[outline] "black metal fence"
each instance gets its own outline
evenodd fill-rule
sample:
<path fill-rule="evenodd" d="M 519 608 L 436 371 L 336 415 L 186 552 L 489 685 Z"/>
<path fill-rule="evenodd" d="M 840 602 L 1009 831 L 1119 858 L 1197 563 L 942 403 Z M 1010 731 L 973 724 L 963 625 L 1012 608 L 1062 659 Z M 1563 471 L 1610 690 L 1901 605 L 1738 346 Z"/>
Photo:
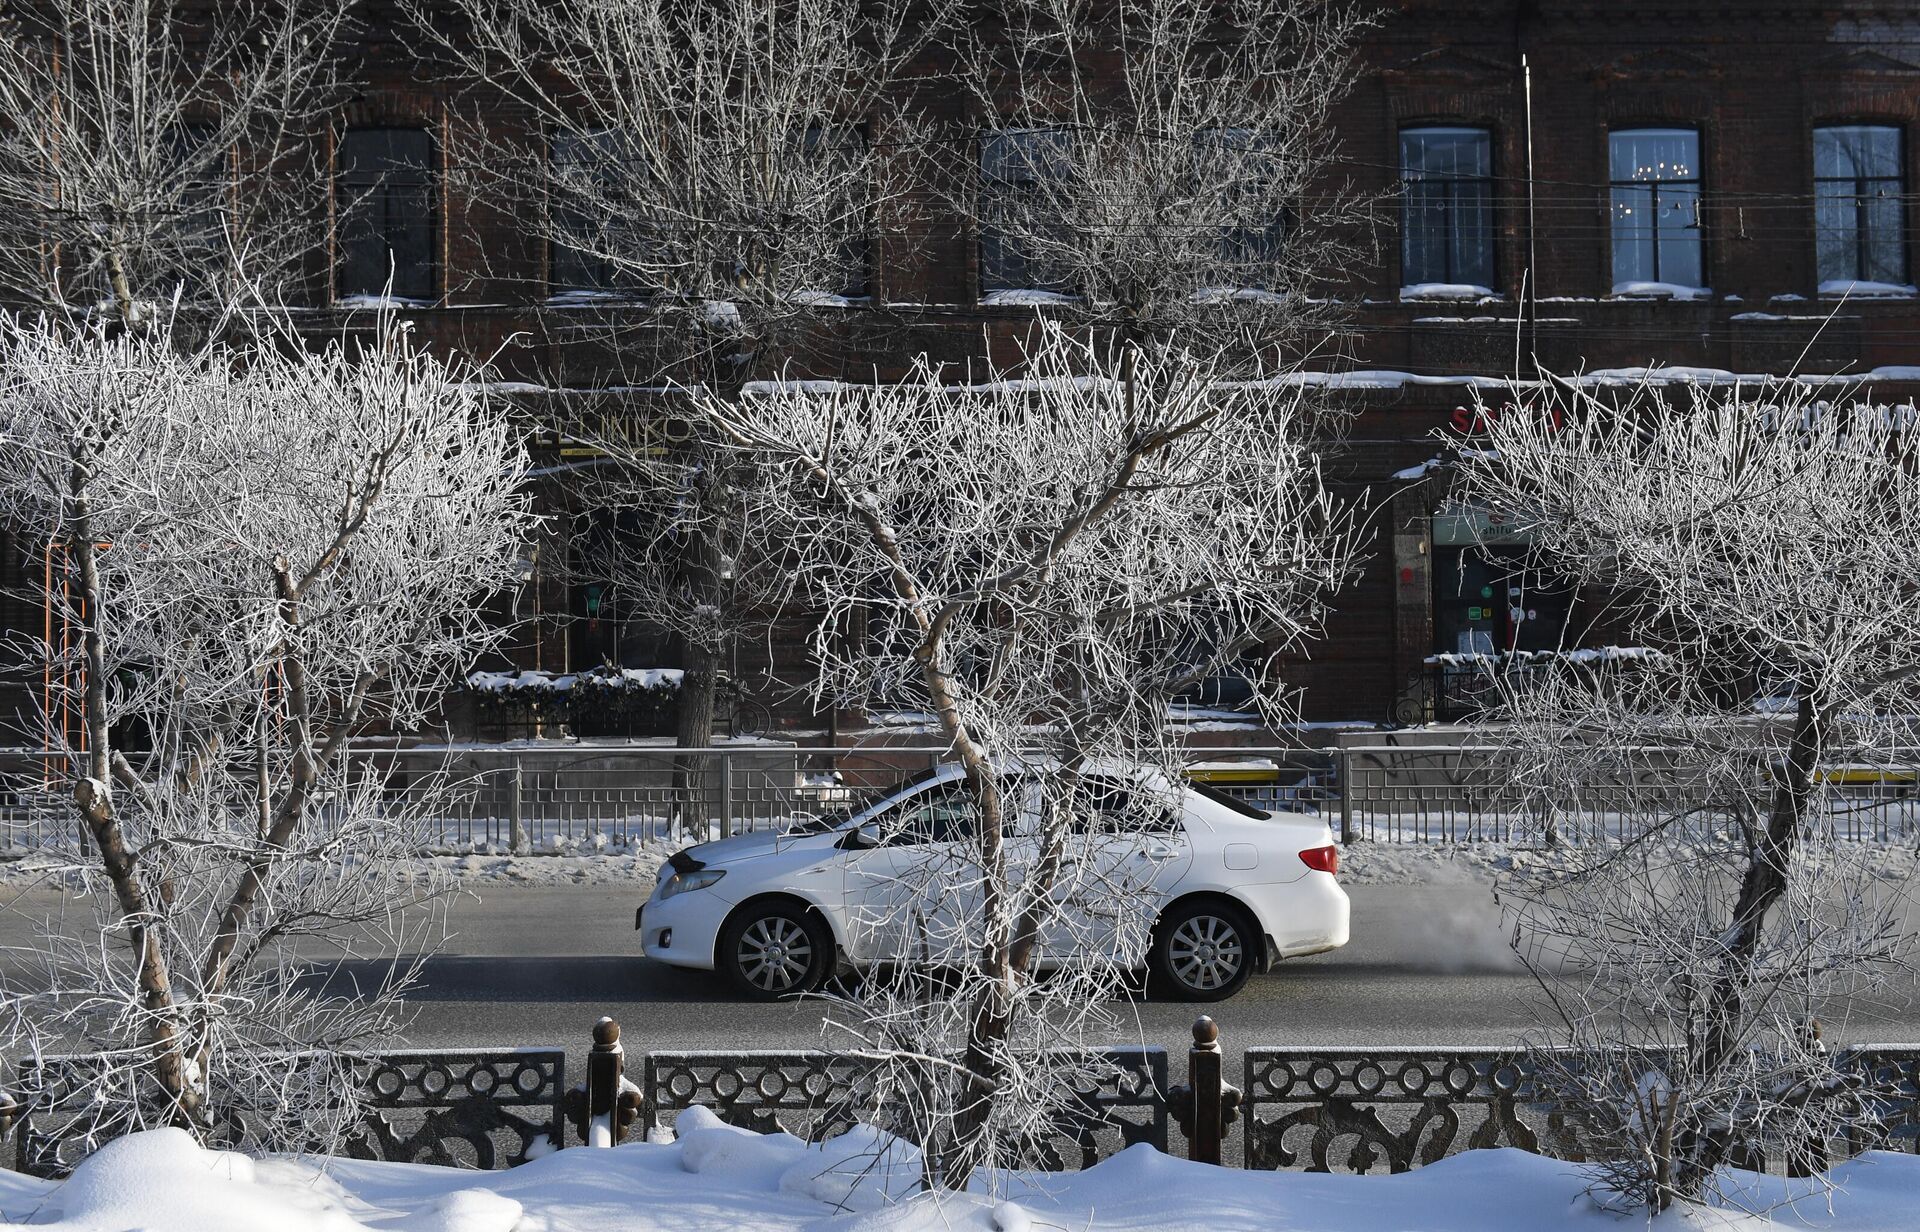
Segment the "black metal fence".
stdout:
<path fill-rule="evenodd" d="M 319 1067 L 344 1068 L 358 1092 L 359 1120 L 346 1136 L 344 1152 L 354 1158 L 405 1161 L 491 1169 L 516 1165 L 545 1149 L 562 1145 L 560 1106 L 567 1090 L 564 1049 L 528 1048 L 487 1050 L 403 1050 L 366 1057 L 299 1055 L 288 1058 L 289 1082 L 279 1090 L 258 1093 L 259 1100 L 274 1100 L 313 1085 L 297 1071 Z M 12 1160 L 17 1170 L 36 1175 L 63 1175 L 100 1144 L 127 1131 L 127 1094 L 114 1089 L 134 1080 L 130 1066 L 93 1055 L 51 1056 L 23 1061 L 18 1071 L 29 1102 L 14 1115 Z M 245 1100 L 222 1099 L 223 1119 L 208 1135 L 218 1144 L 241 1145 L 256 1140 L 255 1122 L 274 1108 L 249 1109 Z"/>
<path fill-rule="evenodd" d="M 1405 1172 L 1466 1150 L 1509 1146 L 1577 1162 L 1590 1156 L 1579 1125 L 1548 1102 L 1535 1084 L 1536 1062 L 1527 1052 L 1494 1048 L 1373 1049 L 1369 1048 L 1249 1049 L 1244 1054 L 1245 1077 L 1243 1146 L 1245 1167 L 1364 1174 L 1372 1171 Z M 1847 1100 L 1846 1130 L 1839 1141 L 1799 1146 L 1795 1158 L 1767 1158 L 1760 1147 L 1745 1147 L 1741 1159 L 1754 1168 L 1793 1171 L 1808 1159 L 1839 1160 L 1872 1148 L 1920 1153 L 1920 1047 L 1871 1046 L 1840 1050 L 1832 1061 L 1845 1080 L 1835 1097 Z"/>
<path fill-rule="evenodd" d="M 870 790 L 892 788 L 940 763 L 946 750 L 930 747 L 828 749 L 745 742 L 705 749 L 680 749 L 667 745 L 452 746 L 354 751 L 356 764 L 379 777 L 396 807 L 433 797 L 432 821 L 421 842 L 429 852 L 565 853 L 772 829 L 850 805 Z M 1577 844 L 1619 836 L 1646 823 L 1649 808 L 1683 813 L 1697 803 L 1666 750 L 1622 761 L 1619 780 L 1544 789 L 1528 780 L 1512 750 L 1466 745 L 1395 743 L 1383 735 L 1378 742 L 1323 749 L 1263 748 L 1192 750 L 1192 776 L 1257 806 L 1324 817 L 1344 841 L 1428 843 L 1552 841 Z M 1850 765 L 1826 771 L 1826 801 L 1839 834 L 1857 840 L 1900 841 L 1920 836 L 1920 754 L 1873 765 Z M 81 842 L 65 771 L 38 754 L 0 752 L 0 852 L 77 851 Z"/>
<path fill-rule="evenodd" d="M 1404 1172 L 1470 1149 L 1516 1147 L 1574 1161 L 1586 1156 L 1578 1125 L 1555 1110 L 1536 1086 L 1534 1055 L 1509 1049 L 1248 1048 L 1244 1054 L 1244 1090 L 1223 1082 L 1216 1027 L 1202 1018 L 1186 1062 L 1186 1082 L 1169 1086 L 1169 1054 L 1153 1046 L 1102 1050 L 1088 1071 L 1102 1073 L 1028 1150 L 1030 1166 L 1051 1170 L 1083 1168 L 1136 1143 L 1248 1168 L 1354 1173 Z M 871 1064 L 823 1051 L 656 1051 L 629 1058 L 621 1049 L 618 1026 L 605 1018 L 597 1025 L 583 1083 L 568 1086 L 563 1049 L 398 1052 L 349 1061 L 361 1090 L 361 1124 L 346 1146 L 353 1157 L 486 1168 L 508 1167 L 569 1141 L 610 1146 L 632 1132 L 669 1128 L 687 1108 L 704 1106 L 732 1125 L 819 1141 L 850 1129 L 870 1105 Z M 1788 1171 L 1876 1149 L 1920 1153 L 1920 1046 L 1873 1046 L 1839 1050 L 1834 1058 L 1847 1101 L 1844 1133 L 1834 1142 L 1810 1144 L 1790 1159 L 1745 1155 L 1748 1165 Z M 111 1080 L 97 1058 L 64 1057 L 22 1067 L 33 1099 L 11 1114 L 0 1100 L 0 1137 L 11 1127 L 14 1166 L 39 1175 L 61 1175 L 119 1128 L 102 1118 L 94 1084 Z"/>
<path fill-rule="evenodd" d="M 644 1058 L 642 1117 L 647 1128 L 670 1126 L 678 1113 L 695 1106 L 707 1107 L 726 1122 L 761 1132 L 784 1131 L 811 1142 L 845 1132 L 861 1120 L 861 1109 L 871 1106 L 870 1064 L 820 1051 L 769 1052 L 655 1051 Z M 1052 1170 L 1084 1168 L 1124 1148 L 1144 1141 L 1165 1152 L 1169 1147 L 1168 1062 L 1163 1048 L 1102 1049 L 1088 1072 L 1099 1076 L 1075 1094 L 1041 1140 L 1027 1144 L 1032 1166 Z"/>

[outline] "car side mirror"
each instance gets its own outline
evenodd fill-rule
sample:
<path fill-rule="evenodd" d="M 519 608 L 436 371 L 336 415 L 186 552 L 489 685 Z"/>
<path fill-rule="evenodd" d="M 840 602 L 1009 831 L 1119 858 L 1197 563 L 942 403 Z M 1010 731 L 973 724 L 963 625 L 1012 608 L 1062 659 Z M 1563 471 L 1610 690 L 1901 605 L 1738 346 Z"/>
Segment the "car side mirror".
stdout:
<path fill-rule="evenodd" d="M 868 850 L 880 847 L 882 843 L 881 829 L 877 822 L 867 822 L 848 831 L 839 844 L 842 849 L 851 850 Z"/>

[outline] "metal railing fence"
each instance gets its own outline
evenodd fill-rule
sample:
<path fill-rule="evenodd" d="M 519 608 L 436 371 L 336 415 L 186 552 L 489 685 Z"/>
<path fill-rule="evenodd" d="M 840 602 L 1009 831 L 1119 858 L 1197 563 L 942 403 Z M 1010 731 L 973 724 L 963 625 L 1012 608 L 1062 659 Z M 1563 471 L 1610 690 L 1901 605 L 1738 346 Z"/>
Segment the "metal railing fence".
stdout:
<path fill-rule="evenodd" d="M 871 790 L 891 788 L 933 768 L 947 755 L 942 747 L 812 748 L 756 741 L 684 750 L 667 744 L 458 745 L 355 749 L 351 769 L 376 776 L 395 813 L 426 811 L 420 843 L 425 851 L 568 853 L 772 829 L 853 804 Z M 1701 791 L 1670 750 L 1636 750 L 1610 782 L 1536 783 L 1515 752 L 1483 746 L 1430 744 L 1322 748 L 1256 747 L 1192 751 L 1192 776 L 1259 807 L 1323 816 L 1344 840 L 1404 843 L 1517 842 L 1586 843 L 1635 831 L 1656 816 L 1681 816 L 1700 804 Z M 74 849 L 82 844 L 65 769 L 38 752 L 0 752 L 0 853 Z M 1920 753 L 1879 764 L 1840 767 L 1830 774 L 1827 807 L 1840 835 L 1855 840 L 1898 841 L 1920 838 Z"/>
<path fill-rule="evenodd" d="M 1022 1148 L 1025 1166 L 1054 1170 L 1086 1168 L 1136 1143 L 1217 1165 L 1343 1173 L 1408 1172 L 1465 1150 L 1511 1146 L 1577 1163 L 1604 1148 L 1540 1072 L 1568 1054 L 1515 1047 L 1245 1047 L 1239 1088 L 1227 1082 L 1218 1025 L 1200 1018 L 1177 1086 L 1168 1050 L 1143 1044 L 1041 1054 L 1074 1058 L 1073 1094 Z M 343 1151 L 352 1157 L 494 1169 L 513 1166 L 561 1145 L 609 1146 L 671 1126 L 696 1105 L 739 1127 L 819 1141 L 886 1117 L 870 1061 L 852 1055 L 806 1050 L 684 1051 L 647 1049 L 643 1034 L 623 1042 L 619 1024 L 605 1017 L 595 1024 L 583 1082 L 568 1086 L 567 1050 L 562 1046 L 405 1051 L 357 1056 L 289 1054 L 287 1064 L 337 1066 L 358 1092 L 359 1127 L 350 1127 Z M 1829 1113 L 1825 1140 L 1792 1140 L 1736 1113 L 1727 1120 L 1730 1165 L 1805 1177 L 1870 1149 L 1920 1151 L 1920 1049 L 1908 1043 L 1842 1046 L 1806 1079 Z M 24 1094 L 18 1101 L 0 1094 L 0 1166 L 44 1176 L 65 1175 L 91 1150 L 130 1130 L 131 1071 L 124 1059 L 92 1054 L 24 1060 L 17 1068 Z M 224 1146 L 258 1146 L 261 1106 L 235 1091 L 214 1138 Z M 1638 1055 L 1631 1063 L 1665 1071 L 1677 1057 Z"/>

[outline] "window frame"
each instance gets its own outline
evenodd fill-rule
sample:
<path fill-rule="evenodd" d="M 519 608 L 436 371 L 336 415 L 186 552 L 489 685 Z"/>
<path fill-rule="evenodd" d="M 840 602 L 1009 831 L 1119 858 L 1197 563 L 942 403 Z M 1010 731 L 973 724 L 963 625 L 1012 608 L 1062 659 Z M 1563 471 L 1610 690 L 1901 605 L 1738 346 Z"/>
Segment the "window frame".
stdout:
<path fill-rule="evenodd" d="M 1632 282 L 1648 282 L 1702 289 L 1710 286 L 1704 207 L 1706 189 L 1704 167 L 1705 134 L 1701 125 L 1678 123 L 1644 123 L 1607 129 L 1605 159 L 1608 170 L 1608 214 L 1609 266 L 1614 286 Z M 1614 173 L 1614 142 L 1623 138 L 1656 134 L 1683 135 L 1692 139 L 1692 175 L 1685 177 L 1650 179 L 1618 179 Z M 1691 243 L 1696 252 L 1697 278 L 1689 281 L 1671 278 L 1663 267 L 1661 227 L 1658 220 L 1662 206 L 1662 186 L 1670 185 L 1691 189 L 1691 193 L 1676 192 L 1671 195 L 1693 201 L 1693 223 L 1679 229 L 1697 232 Z M 1619 224 L 1620 195 L 1623 190 L 1646 190 L 1651 224 L 1645 228 L 1645 239 L 1652 256 L 1650 278 L 1623 277 L 1620 264 L 1622 249 Z"/>
<path fill-rule="evenodd" d="M 997 234 L 989 220 L 989 201 L 996 192 L 1021 192 L 1033 196 L 1031 186 L 1042 183 L 1041 164 L 1067 163 L 1058 170 L 1062 181 L 1069 176 L 1073 130 L 1063 127 L 998 127 L 979 130 L 975 163 L 976 185 L 976 256 L 979 298 L 1001 291 L 1035 290 L 1064 294 L 1075 293 L 1070 276 L 1046 277 L 1041 275 L 1068 272 L 1036 269 L 1040 259 L 1024 251 L 1014 256 L 1024 277 L 1017 279 L 991 278 L 988 255 L 990 245 L 1001 245 L 1001 264 L 1006 264 L 1014 246 L 1012 238 Z M 1036 173 L 1020 179 L 989 172 L 989 144 L 1020 136 L 1034 136 L 1058 147 L 1055 157 L 1041 158 L 1036 151 L 1022 160 L 1026 169 Z"/>
<path fill-rule="evenodd" d="M 1401 125 L 1397 135 L 1398 174 L 1402 197 L 1400 260 L 1401 287 L 1428 283 L 1483 286 L 1496 293 L 1499 289 L 1498 238 L 1495 202 L 1497 182 L 1495 128 L 1492 124 L 1432 121 Z M 1486 169 L 1482 176 L 1451 175 L 1418 181 L 1445 185 L 1445 232 L 1442 245 L 1447 276 L 1439 278 L 1415 277 L 1410 267 L 1410 251 L 1414 237 L 1412 179 L 1408 172 L 1408 137 L 1420 134 L 1473 133 L 1485 139 Z M 1486 281 L 1460 276 L 1453 263 L 1464 212 L 1458 185 L 1480 185 L 1485 193 L 1479 208 L 1484 214 Z"/>
<path fill-rule="evenodd" d="M 398 299 L 431 300 L 441 295 L 444 273 L 439 246 L 442 228 L 439 165 L 441 152 L 431 124 L 372 123 L 351 125 L 339 130 L 333 154 L 334 220 L 332 278 L 335 299 L 386 294 Z M 371 173 L 347 169 L 348 144 L 356 134 L 376 134 L 418 134 L 423 141 L 425 157 L 419 169 L 418 182 L 397 183 L 390 171 Z M 378 201 L 382 219 L 372 233 L 387 240 L 390 282 L 384 276 L 375 287 L 347 286 L 345 278 L 349 266 L 348 245 L 352 215 Z M 409 281 L 402 289 L 400 263 L 392 258 L 397 251 L 390 238 L 398 229 L 390 224 L 392 203 L 407 193 L 417 193 L 425 215 L 421 221 L 424 237 L 420 245 L 425 257 L 417 266 L 420 282 Z M 403 221 L 399 228 L 413 225 Z"/>
<path fill-rule="evenodd" d="M 546 190 L 543 206 L 546 215 L 547 239 L 546 287 L 549 298 L 578 294 L 641 298 L 646 295 L 646 288 L 626 274 L 611 260 L 565 244 L 559 237 L 558 217 L 572 208 L 555 197 L 555 167 L 561 164 L 560 147 L 563 143 L 583 148 L 590 147 L 597 141 L 611 139 L 618 144 L 616 131 L 609 128 L 588 131 L 552 130 L 548 132 L 545 152 Z M 593 267 L 595 273 L 578 280 L 562 280 L 563 263 L 569 262 L 582 271 Z M 573 154 L 565 160 L 568 165 L 579 165 L 586 161 Z"/>
<path fill-rule="evenodd" d="M 1824 122 L 1813 125 L 1810 135 L 1813 192 L 1814 268 L 1816 285 L 1831 281 L 1862 282 L 1882 281 L 1867 276 L 1869 247 L 1877 231 L 1870 225 L 1869 200 L 1873 199 L 1863 186 L 1890 183 L 1896 216 L 1889 229 L 1888 240 L 1895 246 L 1894 276 L 1883 281 L 1897 284 L 1909 283 L 1912 275 L 1911 245 L 1908 238 L 1907 179 L 1907 130 L 1903 124 L 1884 121 L 1853 120 Z M 1890 176 L 1823 176 L 1820 171 L 1820 140 L 1823 133 L 1848 130 L 1881 132 L 1892 136 L 1895 174 Z M 1821 211 L 1826 200 L 1821 191 L 1823 185 L 1853 183 L 1855 191 L 1838 199 L 1852 199 L 1852 254 L 1854 273 L 1831 276 L 1821 265 L 1823 249 Z"/>

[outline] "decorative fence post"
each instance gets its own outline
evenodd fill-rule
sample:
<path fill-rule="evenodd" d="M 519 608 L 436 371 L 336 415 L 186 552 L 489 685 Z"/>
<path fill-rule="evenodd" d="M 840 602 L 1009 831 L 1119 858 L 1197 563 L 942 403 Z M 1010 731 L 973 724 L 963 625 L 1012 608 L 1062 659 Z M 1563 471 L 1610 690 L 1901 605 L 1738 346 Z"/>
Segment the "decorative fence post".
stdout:
<path fill-rule="evenodd" d="M 1353 791 L 1351 750 L 1342 747 L 1336 749 L 1335 760 L 1337 784 L 1340 795 L 1340 840 L 1343 845 L 1351 845 L 1356 837 L 1353 818 Z"/>
<path fill-rule="evenodd" d="M 0 1087 L 0 1145 L 5 1144 L 26 1111 L 25 1105 L 20 1102 L 4 1087 Z M 23 1172 L 26 1155 L 25 1143 L 26 1129 L 22 1124 L 19 1128 L 20 1136 L 14 1153 L 10 1158 L 0 1155 L 7 1162 L 0 1162 L 0 1166 L 12 1167 Z"/>
<path fill-rule="evenodd" d="M 509 811 L 511 851 L 515 854 L 527 854 L 531 849 L 525 827 L 524 814 L 524 768 L 522 760 L 516 757 L 513 761 L 510 778 Z"/>
<path fill-rule="evenodd" d="M 641 1091 L 623 1077 L 624 1051 L 620 1039 L 620 1027 L 611 1017 L 601 1017 L 594 1027 L 594 1045 L 587 1058 L 586 1085 L 573 1087 L 564 1098 L 565 1109 L 584 1145 L 591 1147 L 611 1147 L 622 1141 L 641 1105 Z"/>
<path fill-rule="evenodd" d="M 1219 1028 L 1210 1016 L 1201 1016 L 1191 1028 L 1194 1042 L 1189 1054 L 1187 1083 L 1174 1086 L 1168 1093 L 1169 1109 L 1188 1140 L 1188 1155 L 1192 1161 L 1221 1165 L 1223 1157 L 1223 1143 L 1228 1129 L 1237 1118 L 1242 1096 L 1241 1090 L 1223 1081 L 1223 1056 L 1218 1042 Z"/>

